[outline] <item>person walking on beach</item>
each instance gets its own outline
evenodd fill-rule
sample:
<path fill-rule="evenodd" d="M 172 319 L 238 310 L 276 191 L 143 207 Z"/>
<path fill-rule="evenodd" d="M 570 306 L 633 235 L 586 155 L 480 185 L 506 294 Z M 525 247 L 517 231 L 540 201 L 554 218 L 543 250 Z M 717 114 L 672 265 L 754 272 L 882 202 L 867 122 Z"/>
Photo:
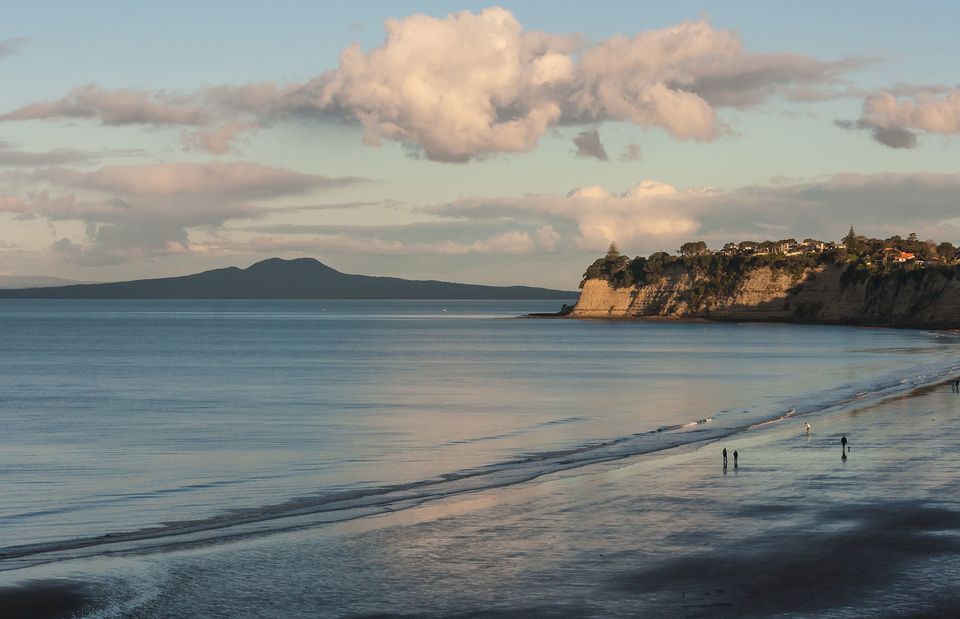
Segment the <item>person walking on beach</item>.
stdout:
<path fill-rule="evenodd" d="M 960 393 L 960 378 L 953 380 L 953 391 L 959 393 Z"/>
<path fill-rule="evenodd" d="M 736 449 L 733 453 L 734 463 L 734 468 L 738 468 L 738 452 Z"/>
<path fill-rule="evenodd" d="M 845 435 L 843 435 L 841 439 L 842 451 L 842 458 L 843 460 L 847 459 L 846 448 L 847 443 L 847 439 Z"/>
<path fill-rule="evenodd" d="M 726 468 L 728 463 L 728 459 L 727 450 L 725 447 L 722 452 L 723 463 L 723 467 Z"/>
<path fill-rule="evenodd" d="M 809 436 L 811 432 L 811 427 L 809 423 L 807 423 L 809 422 L 805 423 L 805 434 Z"/>

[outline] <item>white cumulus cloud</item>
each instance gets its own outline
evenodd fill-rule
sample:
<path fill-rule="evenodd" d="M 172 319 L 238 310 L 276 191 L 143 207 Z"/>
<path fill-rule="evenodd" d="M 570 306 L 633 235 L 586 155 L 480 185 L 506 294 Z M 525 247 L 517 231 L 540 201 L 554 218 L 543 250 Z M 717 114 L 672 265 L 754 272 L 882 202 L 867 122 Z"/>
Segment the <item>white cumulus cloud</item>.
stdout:
<path fill-rule="evenodd" d="M 878 142 L 892 148 L 914 148 L 917 143 L 917 131 L 933 134 L 952 135 L 960 133 L 960 89 L 941 86 L 914 86 L 901 84 L 890 89 L 872 94 L 865 99 L 860 119 L 835 121 L 836 125 L 846 129 L 863 129 L 871 131 L 873 138 Z"/>
<path fill-rule="evenodd" d="M 777 97 L 801 102 L 842 95 L 850 88 L 844 76 L 864 63 L 856 59 L 825 61 L 797 54 L 749 53 L 736 31 L 718 29 L 703 19 L 606 39 L 590 45 L 571 35 L 525 30 L 512 11 L 496 7 L 476 12 L 465 11 L 438 18 L 421 14 L 386 21 L 386 39 L 368 52 L 355 43 L 342 52 L 338 67 L 302 83 L 281 84 L 266 82 L 235 86 L 221 85 L 190 93 L 105 90 L 93 84 L 74 89 L 61 99 L 29 104 L 0 116 L 0 121 L 52 118 L 91 118 L 107 125 L 192 126 L 183 137 L 184 147 L 222 154 L 234 147 L 239 136 L 253 134 L 262 127 L 292 119 L 336 119 L 362 125 L 365 141 L 374 146 L 385 140 L 400 142 L 437 161 L 462 162 L 494 154 L 529 152 L 551 128 L 564 125 L 594 125 L 613 120 L 664 130 L 676 138 L 710 141 L 728 132 L 717 110 L 724 107 L 747 108 Z M 579 151 L 596 157 L 602 152 L 593 141 Z"/>

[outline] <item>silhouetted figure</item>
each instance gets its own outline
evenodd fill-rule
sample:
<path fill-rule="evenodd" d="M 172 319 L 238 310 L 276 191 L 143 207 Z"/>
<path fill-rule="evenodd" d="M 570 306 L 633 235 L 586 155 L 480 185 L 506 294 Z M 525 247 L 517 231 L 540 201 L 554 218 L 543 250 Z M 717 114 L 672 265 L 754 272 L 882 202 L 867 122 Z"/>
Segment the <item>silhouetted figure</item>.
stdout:
<path fill-rule="evenodd" d="M 734 463 L 734 467 L 737 468 L 738 466 L 738 452 L 736 449 L 733 453 Z"/>
<path fill-rule="evenodd" d="M 953 382 L 953 391 L 959 393 L 960 393 L 960 379 L 955 379 Z"/>
<path fill-rule="evenodd" d="M 842 451 L 842 459 L 845 460 L 847 459 L 846 449 L 847 443 L 847 439 L 844 434 L 841 439 Z"/>
<path fill-rule="evenodd" d="M 809 423 L 805 423 L 805 434 L 809 436 L 811 432 L 811 427 Z"/>
<path fill-rule="evenodd" d="M 725 447 L 722 452 L 723 463 L 723 467 L 726 468 L 728 463 L 728 457 L 727 450 Z"/>

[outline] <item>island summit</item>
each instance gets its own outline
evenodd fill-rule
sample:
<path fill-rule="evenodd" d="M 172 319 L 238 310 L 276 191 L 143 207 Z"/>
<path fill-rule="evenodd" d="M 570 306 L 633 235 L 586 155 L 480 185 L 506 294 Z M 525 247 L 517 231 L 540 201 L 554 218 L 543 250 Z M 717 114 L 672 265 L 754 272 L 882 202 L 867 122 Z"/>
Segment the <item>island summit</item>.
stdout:
<path fill-rule="evenodd" d="M 342 273 L 312 258 L 284 259 L 272 258 L 254 264 L 246 268 L 228 267 L 185 276 L 98 284 L 87 284 L 6 290 L 0 290 L 0 298 L 93 299 L 403 299 L 467 300 L 572 299 L 577 295 L 573 292 L 524 286 L 491 286 L 427 280 L 413 280 Z"/>

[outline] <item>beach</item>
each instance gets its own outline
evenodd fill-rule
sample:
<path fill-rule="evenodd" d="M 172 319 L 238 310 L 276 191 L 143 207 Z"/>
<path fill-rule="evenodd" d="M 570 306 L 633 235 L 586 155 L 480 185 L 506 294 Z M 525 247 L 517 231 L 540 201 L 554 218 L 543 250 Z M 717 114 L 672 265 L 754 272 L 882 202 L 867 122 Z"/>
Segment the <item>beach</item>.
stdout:
<path fill-rule="evenodd" d="M 18 616 L 65 616 L 48 596 L 52 590 L 91 616 L 264 616 L 286 606 L 295 595 L 300 612 L 283 612 L 288 616 L 769 616 L 954 616 L 960 608 L 956 574 L 960 561 L 960 503 L 957 495 L 960 464 L 952 452 L 960 437 L 960 397 L 942 384 L 890 401 L 816 418 L 810 437 L 791 419 L 724 440 L 723 444 L 740 452 L 739 467 L 721 467 L 720 442 L 586 467 L 515 486 L 448 498 L 390 514 L 231 543 L 158 554 L 137 554 L 32 569 L 37 596 L 47 598 L 51 612 Z M 143 595 L 149 581 L 148 597 L 127 608 L 120 592 Z M 840 435 L 850 439 L 850 457 L 841 460 Z M 5 587 L 4 603 L 24 598 Z M 285 598 L 276 597 L 279 577 Z M 104 608 L 102 599 L 121 598 Z"/>

